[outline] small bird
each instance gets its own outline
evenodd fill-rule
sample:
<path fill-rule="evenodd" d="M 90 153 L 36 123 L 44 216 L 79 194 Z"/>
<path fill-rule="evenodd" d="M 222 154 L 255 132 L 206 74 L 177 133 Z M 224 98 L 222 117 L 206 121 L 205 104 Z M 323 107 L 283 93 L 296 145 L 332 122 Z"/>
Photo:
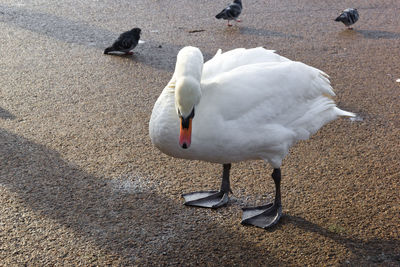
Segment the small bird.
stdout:
<path fill-rule="evenodd" d="M 136 47 L 139 41 L 140 37 L 141 29 L 139 28 L 133 28 L 132 30 L 125 32 L 122 33 L 118 38 L 112 45 L 112 46 L 108 47 L 104 50 L 104 54 L 107 54 L 117 52 L 121 52 L 126 54 L 127 55 L 131 55 L 134 53 L 130 51 L 132 50 Z"/>
<path fill-rule="evenodd" d="M 359 18 L 359 14 L 356 8 L 347 8 L 334 20 L 343 22 L 348 29 L 353 29 L 350 26 L 357 22 Z"/>
<path fill-rule="evenodd" d="M 221 19 L 228 20 L 228 26 L 232 26 L 232 24 L 230 24 L 230 20 L 234 20 L 238 22 L 240 22 L 240 18 L 239 20 L 238 18 L 241 13 L 242 9 L 242 4 L 241 0 L 234 0 L 233 3 L 229 4 L 229 6 L 224 9 L 214 17 L 218 18 L 216 19 Z"/>

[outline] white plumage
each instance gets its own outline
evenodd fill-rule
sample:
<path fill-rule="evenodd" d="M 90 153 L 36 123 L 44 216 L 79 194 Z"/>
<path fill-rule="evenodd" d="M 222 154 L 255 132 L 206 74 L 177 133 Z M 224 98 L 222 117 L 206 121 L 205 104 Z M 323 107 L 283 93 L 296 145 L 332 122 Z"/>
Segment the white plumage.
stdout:
<path fill-rule="evenodd" d="M 277 223 L 282 213 L 280 186 L 281 176 L 280 166 L 289 149 L 296 141 L 307 139 L 325 124 L 341 116 L 354 116 L 354 114 L 337 108 L 330 96 L 334 96 L 327 74 L 300 62 L 295 62 L 263 48 L 246 49 L 240 48 L 222 54 L 220 49 L 215 56 L 203 65 L 203 56 L 199 49 L 194 47 L 184 47 L 178 54 L 174 75 L 159 97 L 154 106 L 149 125 L 150 136 L 153 144 L 163 152 L 173 157 L 219 163 L 224 167 L 220 191 L 196 192 L 183 195 L 186 205 L 215 208 L 225 205 L 229 199 L 230 188 L 229 175 L 231 163 L 247 160 L 263 160 L 269 162 L 274 169 L 272 176 L 276 187 L 275 202 L 263 206 L 243 209 L 242 223 L 267 228 Z"/>
<path fill-rule="evenodd" d="M 340 116 L 353 116 L 353 114 L 338 109 L 328 95 L 334 96 L 327 74 L 319 70 L 299 62 L 295 62 L 263 48 L 246 49 L 240 48 L 221 54 L 220 49 L 213 58 L 204 64 L 200 83 L 201 97 L 195 108 L 195 116 L 193 120 L 192 140 L 191 147 L 185 150 L 179 146 L 179 119 L 175 106 L 175 84 L 181 75 L 198 77 L 199 65 L 203 59 L 199 49 L 192 47 L 185 47 L 179 52 L 174 75 L 155 103 L 150 121 L 150 136 L 153 144 L 163 152 L 174 157 L 201 160 L 218 163 L 227 163 L 253 159 L 267 160 L 274 168 L 279 167 L 290 146 L 298 140 L 306 139 L 324 125 Z"/>

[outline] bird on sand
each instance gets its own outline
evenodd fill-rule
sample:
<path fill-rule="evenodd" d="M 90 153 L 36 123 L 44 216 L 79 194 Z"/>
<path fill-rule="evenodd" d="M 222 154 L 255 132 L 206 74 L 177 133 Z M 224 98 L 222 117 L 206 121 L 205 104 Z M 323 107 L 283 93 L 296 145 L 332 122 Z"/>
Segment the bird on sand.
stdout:
<path fill-rule="evenodd" d="M 356 8 L 347 8 L 334 20 L 340 22 L 341 22 L 349 29 L 354 29 L 351 27 L 350 26 L 357 22 L 359 18 L 359 14 Z"/>
<path fill-rule="evenodd" d="M 228 26 L 232 26 L 232 24 L 230 24 L 230 20 L 234 20 L 238 22 L 240 22 L 240 18 L 239 20 L 238 18 L 241 13 L 242 9 L 242 4 L 241 0 L 234 0 L 233 3 L 230 4 L 214 17 L 218 18 L 216 19 L 221 19 L 228 20 Z"/>
<path fill-rule="evenodd" d="M 116 53 L 120 54 L 121 53 L 128 55 L 132 55 L 134 53 L 130 51 L 132 50 L 136 47 L 139 41 L 140 37 L 141 29 L 139 28 L 133 28 L 132 30 L 128 31 L 122 33 L 118 38 L 112 45 L 112 46 L 108 47 L 104 50 L 104 54 Z"/>
<path fill-rule="evenodd" d="M 153 108 L 149 124 L 149 134 L 153 145 L 166 154 L 173 157 L 222 164 L 223 170 L 221 186 L 219 191 L 205 191 L 183 194 L 185 205 L 209 208 L 218 208 L 227 204 L 229 200 L 231 163 L 249 160 L 263 160 L 273 167 L 272 177 L 275 184 L 275 200 L 263 206 L 243 208 L 242 224 L 268 228 L 276 224 L 282 215 L 281 191 L 281 166 L 283 158 L 289 153 L 289 148 L 299 140 L 306 140 L 325 124 L 341 116 L 354 116 L 353 113 L 339 109 L 331 98 L 334 94 L 326 73 L 302 63 L 293 61 L 261 47 L 249 49 L 239 48 L 223 53 L 219 50 L 212 59 L 203 64 L 203 55 L 198 48 L 189 46 L 181 49 L 178 54 L 174 74 L 158 98 Z"/>

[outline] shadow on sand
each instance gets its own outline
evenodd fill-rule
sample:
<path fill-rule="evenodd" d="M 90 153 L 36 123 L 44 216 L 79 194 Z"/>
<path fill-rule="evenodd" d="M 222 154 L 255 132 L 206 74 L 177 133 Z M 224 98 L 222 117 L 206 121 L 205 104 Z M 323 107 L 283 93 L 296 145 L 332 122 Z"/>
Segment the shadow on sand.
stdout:
<path fill-rule="evenodd" d="M 254 266 L 264 263 L 279 265 L 283 261 L 273 257 L 265 250 L 246 240 L 240 233 L 230 232 L 213 222 L 204 215 L 198 223 L 194 219 L 199 217 L 198 212 L 208 212 L 191 209 L 155 193 L 145 182 L 147 178 L 133 173 L 129 174 L 123 179 L 107 179 L 93 176 L 64 161 L 57 152 L 0 128 L 0 157 L 1 161 L 0 178 L 0 187 L 17 194 L 20 201 L 39 215 L 54 220 L 61 225 L 72 230 L 88 244 L 95 244 L 103 254 L 118 255 L 119 261 L 125 265 L 141 263 L 145 265 L 156 262 L 162 263 L 163 261 L 180 265 L 191 265 L 201 258 L 201 262 L 210 262 L 223 266 L 227 255 L 232 260 L 238 262 L 246 262 Z M 66 258 L 60 251 L 60 260 L 67 263 L 69 258 L 75 255 L 73 249 Z M 71 242 L 60 237 L 59 243 L 67 245 Z M 19 233 L 26 238 L 35 233 Z M 23 250 L 23 243 L 15 244 Z M 59 231 L 55 225 L 50 231 Z M 232 247 L 237 253 L 228 253 Z M 255 258 L 251 255 L 262 255 L 262 258 Z M 46 236 L 42 242 L 46 244 Z M 7 255 L 13 255 L 10 250 Z M 195 260 L 192 255 L 197 255 Z M 43 250 L 43 244 L 39 247 Z"/>
<path fill-rule="evenodd" d="M 384 31 L 374 30 L 362 30 L 356 29 L 350 30 L 346 29 L 338 33 L 340 35 L 339 36 L 352 39 L 358 39 L 356 38 L 363 39 L 361 38 L 377 40 L 382 39 L 392 40 L 396 40 L 400 39 L 400 33 Z"/>
<path fill-rule="evenodd" d="M 335 233 L 334 231 L 330 231 L 318 225 L 297 216 L 286 215 L 285 224 L 292 224 L 304 230 L 304 231 L 313 232 L 330 239 L 339 244 L 343 245 L 353 253 L 352 258 L 348 259 L 349 263 L 353 265 L 361 263 L 372 263 L 376 264 L 380 263 L 391 264 L 400 264 L 400 240 L 382 240 L 377 238 L 366 241 L 354 238 L 348 238 L 343 234 Z"/>
<path fill-rule="evenodd" d="M 0 21 L 6 23 L 43 35 L 68 43 L 72 43 L 82 45 L 91 46 L 103 49 L 119 35 L 116 33 L 87 24 L 89 23 L 74 21 L 47 13 L 26 9 L 22 7 L 2 5 L 0 5 Z"/>
<path fill-rule="evenodd" d="M 13 120 L 17 118 L 13 115 L 13 114 L 6 110 L 0 107 L 0 118 L 2 119 L 6 119 Z"/>
<path fill-rule="evenodd" d="M 358 30 L 356 31 L 362 34 L 364 38 L 369 39 L 393 39 L 397 40 L 400 39 L 400 33 L 390 32 L 386 31 L 372 30 Z"/>
<path fill-rule="evenodd" d="M 250 35 L 262 36 L 269 37 L 290 38 L 303 39 L 303 37 L 301 36 L 279 32 L 270 31 L 265 29 L 258 29 L 247 27 L 240 27 L 239 30 L 241 34 Z"/>
<path fill-rule="evenodd" d="M 90 175 L 62 159 L 59 153 L 0 128 L 0 155 L 2 164 L 0 174 L 0 186 L 9 191 L 17 194 L 22 203 L 40 215 L 54 220 L 61 225 L 72 229 L 88 243 L 97 245 L 99 250 L 107 254 L 117 255 L 122 264 L 143 264 L 155 262 L 182 265 L 190 265 L 198 262 L 212 262 L 216 265 L 224 265 L 227 256 L 232 262 L 245 262 L 250 266 L 290 264 L 283 258 L 276 258 L 265 248 L 257 246 L 257 241 L 247 241 L 245 236 L 215 223 L 210 216 L 202 216 L 197 213 L 209 214 L 206 210 L 185 208 L 183 205 L 156 193 L 154 187 L 146 185 L 147 178 L 135 173 L 127 173 L 127 177 L 120 179 L 107 179 Z M 306 231 L 314 232 L 347 247 L 355 255 L 351 262 L 362 262 L 368 259 L 373 262 L 398 263 L 399 259 L 394 250 L 400 247 L 399 240 L 383 240 L 377 239 L 366 241 L 350 238 L 329 231 L 300 217 L 285 215 L 281 224 L 270 231 L 265 231 L 266 235 L 276 231 L 280 231 L 285 224 L 292 224 Z M 69 241 L 60 239 L 61 244 Z M 61 255 L 63 261 L 68 260 Z M 192 255 L 198 255 L 195 260 Z M 201 216 L 201 221 L 196 222 Z M 22 233 L 26 237 L 27 233 Z"/>
<path fill-rule="evenodd" d="M 111 44 L 120 34 L 88 24 L 87 22 L 75 21 L 65 18 L 47 13 L 30 10 L 21 7 L 2 5 L 0 3 L 0 22 L 6 23 L 24 29 L 67 43 L 81 45 L 89 47 L 94 47 L 100 50 L 99 55 L 103 56 L 104 49 Z M 176 55 L 183 46 L 179 46 L 161 43 L 154 41 L 147 41 L 143 44 L 140 44 L 134 51 L 134 56 L 129 56 L 134 60 L 145 64 L 157 69 L 169 71 L 173 71 L 175 66 Z M 121 29 L 123 31 L 129 29 Z"/>

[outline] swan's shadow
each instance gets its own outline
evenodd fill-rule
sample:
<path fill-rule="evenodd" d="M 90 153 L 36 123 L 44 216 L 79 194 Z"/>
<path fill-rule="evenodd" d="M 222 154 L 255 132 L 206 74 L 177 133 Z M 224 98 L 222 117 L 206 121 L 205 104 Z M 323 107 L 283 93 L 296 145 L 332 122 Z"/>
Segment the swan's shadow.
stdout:
<path fill-rule="evenodd" d="M 342 231 L 340 227 L 333 226 L 331 230 L 328 230 L 303 218 L 298 216 L 284 215 L 282 222 L 284 224 L 291 224 L 308 232 L 312 232 L 332 240 L 339 244 L 343 245 L 353 253 L 352 258 L 347 260 L 354 265 L 361 262 L 367 262 L 376 264 L 381 263 L 400 263 L 400 240 L 396 239 L 390 239 L 386 240 L 375 238 L 366 241 L 356 238 L 346 237 L 344 233 L 340 233 Z M 338 233 L 334 231 L 338 228 Z"/>
<path fill-rule="evenodd" d="M 13 115 L 13 114 L 6 110 L 0 107 L 0 118 L 5 119 L 13 120 L 17 118 Z"/>
<path fill-rule="evenodd" d="M 146 265 L 151 262 L 157 262 L 163 258 L 179 265 L 190 265 L 194 250 L 203 252 L 199 255 L 206 262 L 211 259 L 217 264 L 223 265 L 227 250 L 215 250 L 215 248 L 229 248 L 242 247 L 243 251 L 236 249 L 236 253 L 229 254 L 229 258 L 237 262 L 245 260 L 252 265 L 260 265 L 260 259 L 254 258 L 250 255 L 263 255 L 263 261 L 276 266 L 285 261 L 266 254 L 265 250 L 257 246 L 251 241 L 246 241 L 241 233 L 233 231 L 227 231 L 225 227 L 208 218 L 213 211 L 207 210 L 190 209 L 177 202 L 155 192 L 160 181 L 153 177 L 149 177 L 136 171 L 126 172 L 124 176 L 112 179 L 94 176 L 63 160 L 58 152 L 0 128 L 0 156 L 1 160 L 0 185 L 6 196 L 10 193 L 17 196 L 19 204 L 33 211 L 41 218 L 49 219 L 73 231 L 78 236 L 76 245 L 77 251 L 62 237 L 56 242 L 62 246 L 65 243 L 72 258 L 82 252 L 78 249 L 86 243 L 95 245 L 101 255 L 118 255 L 119 264 L 123 266 L 138 265 Z M 27 233 L 17 225 L 9 225 L 15 228 L 16 235 L 23 235 L 25 239 L 43 238 L 42 250 L 46 245 L 47 235 L 51 236 L 54 229 L 45 233 L 45 237 L 41 236 L 41 232 Z M 26 252 L 20 240 L 16 238 L 3 253 L 12 254 L 12 247 L 19 247 L 21 252 L 29 254 L 32 248 Z M 11 211 L 7 211 L 3 216 L 10 216 Z M 64 252 L 60 251 L 58 257 L 63 257 Z M 38 218 L 28 218 L 39 223 Z M 193 219 L 201 217 L 201 223 Z"/>
<path fill-rule="evenodd" d="M 157 193 L 154 187 L 160 182 L 156 179 L 152 185 L 147 182 L 155 178 L 144 177 L 139 173 L 127 172 L 126 176 L 116 179 L 108 179 L 95 176 L 85 172 L 70 163 L 64 161 L 59 153 L 0 128 L 0 153 L 5 159 L 1 164 L 0 186 L 17 195 L 21 204 L 41 215 L 73 230 L 87 242 L 96 244 L 100 251 L 117 255 L 125 265 L 158 261 L 159 255 L 164 253 L 175 262 L 185 264 L 182 260 L 190 258 L 194 252 L 190 249 L 175 249 L 185 240 L 185 247 L 195 247 L 197 251 L 202 251 L 202 257 L 223 264 L 225 255 L 237 262 L 248 262 L 251 266 L 260 264 L 259 258 L 252 255 L 262 255 L 262 263 L 273 265 L 285 265 L 290 264 L 283 258 L 276 258 L 256 242 L 247 241 L 242 233 L 230 230 L 213 221 L 208 210 L 203 210 L 186 208 L 175 201 Z M 384 240 L 377 238 L 366 241 L 335 233 L 297 216 L 284 215 L 280 224 L 271 231 L 280 231 L 289 223 L 303 230 L 316 233 L 348 248 L 353 254 L 352 262 L 365 262 L 367 257 L 369 262 L 399 263 L 400 240 Z M 239 246 L 240 250 L 234 249 L 234 254 L 214 248 L 234 248 Z M 272 234 L 259 228 L 259 236 Z M 192 220 L 201 216 L 201 227 Z M 60 238 L 59 243 L 69 242 Z M 71 251 L 72 256 L 77 252 Z"/>

